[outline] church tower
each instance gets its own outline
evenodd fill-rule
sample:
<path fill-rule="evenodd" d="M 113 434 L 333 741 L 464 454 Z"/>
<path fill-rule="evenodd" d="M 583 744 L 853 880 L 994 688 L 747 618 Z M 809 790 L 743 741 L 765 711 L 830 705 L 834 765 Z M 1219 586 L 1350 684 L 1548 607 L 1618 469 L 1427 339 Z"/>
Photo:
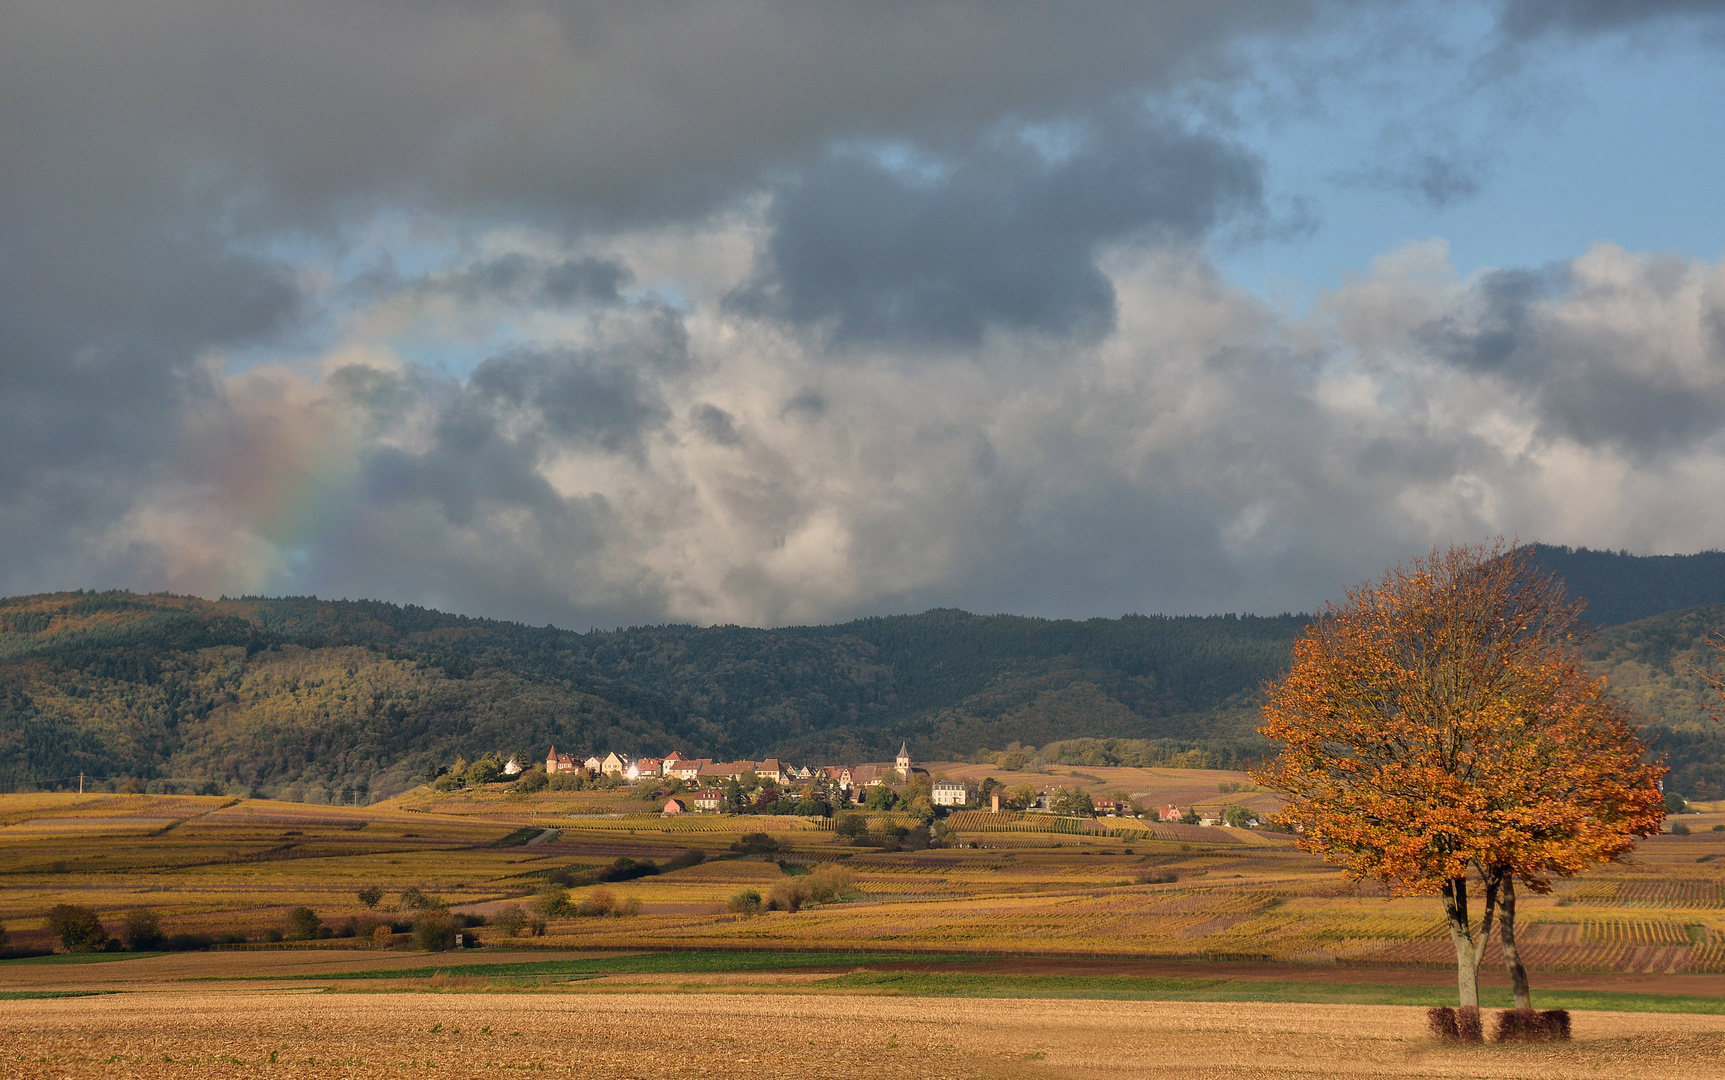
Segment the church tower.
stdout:
<path fill-rule="evenodd" d="M 896 768 L 901 780 L 908 780 L 911 772 L 912 765 L 907 742 L 903 742 L 896 758 Z"/>

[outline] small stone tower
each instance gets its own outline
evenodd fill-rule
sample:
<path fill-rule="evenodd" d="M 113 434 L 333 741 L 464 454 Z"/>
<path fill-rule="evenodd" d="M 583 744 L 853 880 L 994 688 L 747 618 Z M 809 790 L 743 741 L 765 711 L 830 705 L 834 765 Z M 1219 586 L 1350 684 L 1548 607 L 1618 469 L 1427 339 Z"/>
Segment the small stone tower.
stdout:
<path fill-rule="evenodd" d="M 901 780 L 908 780 L 911 772 L 912 765 L 907 742 L 902 742 L 895 763 L 897 771 Z"/>

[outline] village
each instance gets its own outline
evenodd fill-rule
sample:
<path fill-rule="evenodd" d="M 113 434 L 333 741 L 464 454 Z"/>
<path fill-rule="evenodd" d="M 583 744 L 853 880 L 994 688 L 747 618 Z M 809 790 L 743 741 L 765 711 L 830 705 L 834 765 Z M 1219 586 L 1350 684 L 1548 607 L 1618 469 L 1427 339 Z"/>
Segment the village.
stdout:
<path fill-rule="evenodd" d="M 1055 782 L 1009 784 L 994 776 L 957 780 L 914 763 L 906 742 L 892 762 L 845 765 L 790 765 L 777 759 L 720 761 L 686 756 L 675 750 L 662 757 L 635 757 L 613 751 L 582 756 L 550 748 L 542 765 L 523 766 L 516 756 L 499 766 L 482 761 L 462 769 L 463 762 L 437 781 L 443 787 L 504 780 L 520 791 L 633 786 L 644 799 L 661 800 L 661 815 L 745 813 L 826 817 L 842 810 L 903 811 L 930 820 L 956 810 L 983 810 L 996 813 L 1035 813 L 1084 818 L 1138 818 L 1191 825 L 1260 828 L 1263 823 L 1258 813 L 1240 805 L 1206 808 L 1169 804 L 1149 807 L 1122 790 L 1105 794 Z"/>

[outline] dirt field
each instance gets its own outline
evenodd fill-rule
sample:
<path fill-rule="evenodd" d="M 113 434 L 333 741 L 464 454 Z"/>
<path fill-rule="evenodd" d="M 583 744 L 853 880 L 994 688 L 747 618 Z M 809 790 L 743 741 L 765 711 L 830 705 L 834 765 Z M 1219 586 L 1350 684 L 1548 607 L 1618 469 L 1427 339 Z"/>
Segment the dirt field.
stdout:
<path fill-rule="evenodd" d="M 1544 1047 L 1444 1047 L 1426 1037 L 1420 1010 L 1389 1007 L 1034 1001 L 953 1001 L 789 996 L 335 995 L 293 992 L 147 995 L 7 1002 L 0 1014 L 0 1070 L 13 1077 L 397 1076 L 413 1072 L 465 1077 L 529 1070 L 603 1077 L 989 1077 L 1206 1078 L 1388 1076 L 1544 1078 L 1654 1076 L 1667 1080 L 1725 1076 L 1725 1017 L 1589 1014 L 1578 1020 L 1576 1042 Z"/>

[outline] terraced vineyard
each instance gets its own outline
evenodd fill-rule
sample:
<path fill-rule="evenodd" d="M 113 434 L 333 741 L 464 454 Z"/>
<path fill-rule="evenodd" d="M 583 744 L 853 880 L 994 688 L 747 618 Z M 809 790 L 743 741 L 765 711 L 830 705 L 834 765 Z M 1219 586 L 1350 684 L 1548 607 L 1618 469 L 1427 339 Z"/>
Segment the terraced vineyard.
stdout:
<path fill-rule="evenodd" d="M 211 797 L 41 795 L 0 797 L 0 918 L 15 948 L 47 945 L 46 910 L 63 901 L 94 907 L 115 933 L 126 910 L 150 907 L 168 933 L 246 936 L 252 949 L 297 906 L 311 907 L 331 928 L 355 921 L 359 934 L 300 944 L 317 950 L 370 947 L 372 923 L 411 921 L 402 893 L 417 888 L 458 912 L 490 917 L 559 879 L 578 881 L 618 859 L 664 861 L 689 848 L 702 851 L 706 861 L 656 874 L 570 889 L 571 907 L 602 889 L 640 909 L 628 917 L 551 916 L 542 936 L 509 936 L 492 925 L 472 930 L 488 948 L 664 948 L 912 951 L 921 954 L 1234 960 L 1309 965 L 1447 968 L 1454 959 L 1433 898 L 1391 898 L 1374 886 L 1351 884 L 1277 834 L 1123 821 L 1064 822 L 1042 815 L 959 813 L 948 819 L 955 845 L 921 852 L 852 845 L 825 821 L 783 816 L 665 818 L 634 801 L 577 802 L 565 796 L 408 796 L 362 809 Z M 1653 837 L 1630 859 L 1521 901 L 1523 952 L 1535 972 L 1725 973 L 1725 833 L 1710 830 L 1725 814 L 1691 816 L 1691 835 Z M 751 915 L 726 911 L 727 899 L 744 888 L 765 896 L 818 864 L 844 866 L 851 885 L 841 901 Z M 768 833 L 779 849 L 770 855 L 736 853 L 731 845 L 748 832 Z M 367 885 L 385 891 L 375 912 L 356 896 Z M 902 820 L 882 815 L 873 822 L 876 832 Z"/>

